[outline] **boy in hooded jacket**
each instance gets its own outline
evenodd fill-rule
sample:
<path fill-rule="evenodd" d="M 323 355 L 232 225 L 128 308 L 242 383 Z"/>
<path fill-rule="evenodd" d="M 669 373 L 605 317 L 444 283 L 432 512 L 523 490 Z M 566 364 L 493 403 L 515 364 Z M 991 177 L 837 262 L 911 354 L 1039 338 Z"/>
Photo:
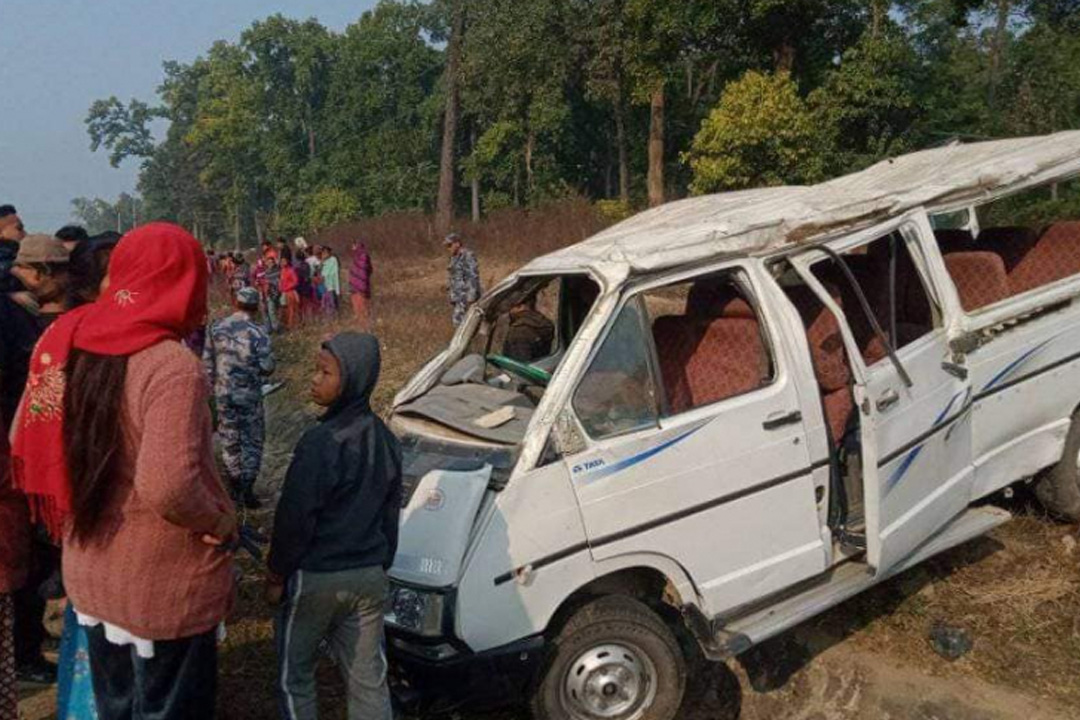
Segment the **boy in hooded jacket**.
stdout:
<path fill-rule="evenodd" d="M 326 410 L 318 425 L 307 431 L 298 444 L 278 503 L 268 563 L 267 601 L 280 607 L 275 628 L 279 659 L 279 690 L 282 716 L 288 720 L 305 720 L 317 718 L 315 672 L 320 643 L 325 640 L 348 685 L 348 717 L 352 720 L 390 720 L 392 715 L 383 642 L 383 614 L 388 594 L 387 573 L 397 548 L 399 514 L 402 502 L 402 459 L 398 441 L 371 409 L 370 400 L 380 372 L 380 352 L 377 340 L 368 334 L 342 333 L 324 344 L 318 356 L 311 389 L 312 399 Z"/>

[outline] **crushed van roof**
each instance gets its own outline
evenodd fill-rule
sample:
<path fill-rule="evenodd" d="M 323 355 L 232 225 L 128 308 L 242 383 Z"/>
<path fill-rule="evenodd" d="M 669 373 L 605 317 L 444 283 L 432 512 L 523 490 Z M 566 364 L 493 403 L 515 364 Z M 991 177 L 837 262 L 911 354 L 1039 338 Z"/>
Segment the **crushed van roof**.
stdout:
<path fill-rule="evenodd" d="M 942 210 L 986 201 L 1009 192 L 1080 172 L 1080 130 L 1049 135 L 965 144 L 956 143 L 883 161 L 865 170 L 816 185 L 773 187 L 688 198 L 645 211 L 580 243 L 539 258 L 523 268 L 526 272 L 564 271 L 570 268 L 590 267 L 614 282 L 633 272 L 644 272 L 709 260 L 778 250 L 840 228 L 860 228 L 919 207 Z"/>

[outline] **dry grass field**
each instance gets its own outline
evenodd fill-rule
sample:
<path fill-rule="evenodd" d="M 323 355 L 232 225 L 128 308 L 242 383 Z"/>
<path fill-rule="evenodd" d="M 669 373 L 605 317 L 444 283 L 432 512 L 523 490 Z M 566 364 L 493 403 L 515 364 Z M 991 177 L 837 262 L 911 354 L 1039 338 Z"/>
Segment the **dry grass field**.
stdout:
<path fill-rule="evenodd" d="M 697 667 L 682 716 L 690 720 L 755 719 L 908 718 L 912 720 L 945 720 L 1070 718 L 1080 713 L 1080 558 L 1075 529 L 1043 518 L 1020 494 L 1010 505 L 1019 517 L 994 533 L 933 560 L 751 652 L 730 665 Z M 384 348 L 384 372 L 374 404 L 382 412 L 399 386 L 450 338 L 449 308 L 444 297 L 446 255 L 424 216 L 406 216 L 373 220 L 336 228 L 314 241 L 332 243 L 344 258 L 351 239 L 364 237 L 375 259 L 375 330 Z M 237 607 L 221 655 L 220 717 L 226 720 L 252 720 L 276 717 L 272 612 L 262 603 L 259 569 L 246 559 Z M 575 203 L 532 213 L 510 212 L 462 229 L 479 258 L 485 288 L 535 254 L 584 238 L 605 224 L 586 203 Z M 311 361 L 322 336 L 353 324 L 347 316 L 274 339 L 282 378 L 289 384 L 268 403 L 269 443 L 260 493 L 273 501 L 295 440 L 314 417 L 305 400 Z M 927 640 L 931 627 L 939 620 L 966 629 L 975 642 L 972 652 L 953 663 L 936 656 Z M 343 690 L 332 668 L 325 667 L 322 674 L 324 718 L 344 718 Z M 23 712 L 32 720 L 53 716 L 53 700 L 48 692 L 26 695 Z M 270 509 L 252 515 L 253 522 L 268 529 L 272 517 Z M 526 714 L 510 709 L 490 719 L 519 720 Z"/>

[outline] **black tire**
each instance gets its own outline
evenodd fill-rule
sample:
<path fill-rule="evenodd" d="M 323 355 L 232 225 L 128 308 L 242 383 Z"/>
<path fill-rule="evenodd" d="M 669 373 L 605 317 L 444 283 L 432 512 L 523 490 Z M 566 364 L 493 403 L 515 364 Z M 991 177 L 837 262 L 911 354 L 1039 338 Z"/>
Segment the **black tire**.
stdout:
<path fill-rule="evenodd" d="M 1049 513 L 1057 518 L 1071 522 L 1080 522 L 1080 467 L 1077 462 L 1080 457 L 1080 413 L 1074 415 L 1067 435 L 1062 456 L 1058 464 L 1042 473 L 1035 484 L 1035 493 L 1038 500 Z"/>
<path fill-rule="evenodd" d="M 628 706 L 610 719 L 615 720 L 672 720 L 678 713 L 686 687 L 686 661 L 674 634 L 654 612 L 641 602 L 624 596 L 605 596 L 584 606 L 573 615 L 554 640 L 551 655 L 530 700 L 530 709 L 535 720 L 591 720 L 602 716 L 590 711 L 590 703 L 597 702 L 597 692 L 613 694 L 599 701 Z M 568 690 L 569 685 L 583 686 L 583 692 L 579 695 Z M 617 677 L 631 681 L 619 683 Z M 587 671 L 592 662 L 593 672 Z"/>

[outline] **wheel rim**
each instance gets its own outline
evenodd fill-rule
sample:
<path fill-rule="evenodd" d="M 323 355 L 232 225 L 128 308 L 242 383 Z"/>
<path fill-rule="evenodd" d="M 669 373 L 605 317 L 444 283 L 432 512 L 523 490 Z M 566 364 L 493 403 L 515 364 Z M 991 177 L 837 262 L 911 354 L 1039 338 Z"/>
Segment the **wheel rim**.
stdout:
<path fill-rule="evenodd" d="M 574 720 L 636 720 L 642 717 L 656 696 L 655 666 L 647 655 L 635 646 L 621 643 L 608 643 L 591 648 L 580 654 L 570 665 L 563 683 L 562 699 L 564 708 Z"/>

